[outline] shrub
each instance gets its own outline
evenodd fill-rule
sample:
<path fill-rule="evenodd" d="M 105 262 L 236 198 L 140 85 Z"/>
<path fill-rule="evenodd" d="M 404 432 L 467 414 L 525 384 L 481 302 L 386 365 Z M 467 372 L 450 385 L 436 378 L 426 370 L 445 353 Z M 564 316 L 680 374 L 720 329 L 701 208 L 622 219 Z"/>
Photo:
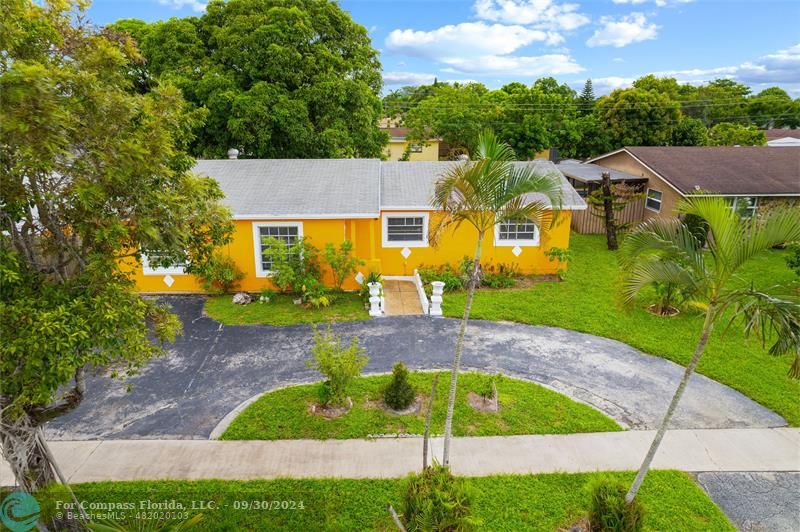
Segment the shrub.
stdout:
<path fill-rule="evenodd" d="M 319 251 L 311 244 L 307 238 L 299 238 L 291 245 L 287 246 L 284 241 L 274 238 L 267 239 L 265 254 L 272 263 L 271 270 L 271 280 L 281 291 L 288 292 L 301 293 L 303 284 L 311 284 L 311 280 L 319 281 L 321 277 L 321 271 L 319 263 Z"/>
<path fill-rule="evenodd" d="M 482 268 L 483 272 L 480 285 L 492 288 L 508 288 L 514 286 L 515 280 L 519 275 L 517 264 L 509 264 L 499 263 L 496 268 L 494 265 L 489 265 Z"/>
<path fill-rule="evenodd" d="M 321 402 L 326 405 L 341 406 L 346 402 L 348 388 L 353 380 L 360 375 L 361 371 L 368 361 L 363 349 L 359 347 L 357 338 L 353 337 L 349 347 L 343 347 L 339 336 L 332 333 L 329 325 L 322 335 L 318 329 L 314 329 L 314 346 L 312 350 L 313 358 L 307 361 L 307 365 L 323 374 L 328 379 L 323 385 Z"/>
<path fill-rule="evenodd" d="M 219 253 L 215 253 L 211 257 L 204 265 L 199 268 L 197 275 L 203 286 L 206 291 L 220 294 L 234 291 L 245 275 L 238 267 L 232 258 L 226 255 Z"/>
<path fill-rule="evenodd" d="M 449 292 L 463 289 L 465 285 L 464 281 L 460 275 L 449 265 L 444 265 L 437 267 L 430 267 L 421 265 L 418 271 L 421 280 L 424 286 L 429 287 L 431 282 L 436 281 L 440 281 L 445 282 L 444 291 Z"/>
<path fill-rule="evenodd" d="M 320 281 L 312 277 L 308 277 L 302 281 L 300 288 L 300 295 L 307 307 L 320 308 L 327 307 L 334 301 L 330 295 L 330 290 L 323 285 Z"/>
<path fill-rule="evenodd" d="M 786 260 L 789 267 L 791 269 L 795 272 L 797 276 L 800 276 L 800 243 L 795 243 L 788 246 L 790 253 Z"/>
<path fill-rule="evenodd" d="M 474 529 L 478 522 L 471 514 L 471 499 L 469 491 L 463 481 L 453 476 L 448 467 L 436 464 L 409 478 L 404 499 L 404 519 L 408 531 L 457 531 Z"/>
<path fill-rule="evenodd" d="M 394 410 L 403 410 L 409 407 L 414 401 L 416 394 L 414 389 L 408 381 L 409 372 L 403 363 L 399 362 L 393 368 L 393 375 L 391 381 L 384 391 L 384 403 Z"/>
<path fill-rule="evenodd" d="M 710 228 L 708 222 L 701 217 L 693 214 L 686 214 L 683 219 L 683 223 L 691 234 L 698 240 L 700 247 L 704 247 L 706 245 L 708 233 Z"/>
<path fill-rule="evenodd" d="M 323 258 L 330 268 L 333 279 L 334 288 L 340 291 L 344 282 L 350 275 L 354 273 L 357 267 L 364 264 L 364 261 L 357 257 L 352 256 L 353 245 L 351 241 L 345 240 L 341 244 L 338 250 L 334 244 L 330 243 L 326 244 L 323 254 Z"/>
<path fill-rule="evenodd" d="M 501 375 L 496 373 L 497 374 L 479 374 L 479 378 L 474 391 L 483 398 L 487 400 L 494 398 L 494 392 L 501 379 Z"/>
<path fill-rule="evenodd" d="M 594 485 L 592 489 L 590 513 L 589 517 L 591 530 L 597 532 L 634 532 L 642 530 L 643 524 L 644 509 L 636 497 L 630 505 L 625 503 L 626 488 L 621 484 L 611 482 L 607 480 L 603 480 Z"/>
<path fill-rule="evenodd" d="M 557 272 L 558 277 L 563 280 L 563 275 L 566 270 L 566 267 L 572 258 L 572 254 L 571 250 L 557 247 L 553 247 L 548 250 L 546 254 L 548 257 L 550 262 L 558 261 L 559 265 L 556 274 Z"/>

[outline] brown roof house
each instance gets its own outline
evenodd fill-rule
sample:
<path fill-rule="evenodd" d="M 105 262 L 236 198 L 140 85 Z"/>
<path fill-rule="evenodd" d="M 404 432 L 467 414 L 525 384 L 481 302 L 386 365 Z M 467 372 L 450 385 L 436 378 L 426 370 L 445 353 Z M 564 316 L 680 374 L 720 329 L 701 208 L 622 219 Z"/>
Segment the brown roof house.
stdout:
<path fill-rule="evenodd" d="M 778 204 L 785 204 L 800 207 L 800 147 L 735 147 L 628 147 L 593 158 L 588 162 L 647 179 L 643 219 L 675 216 L 675 208 L 681 198 L 691 194 L 702 193 L 729 198 L 733 208 L 747 216 L 754 215 L 760 210 Z"/>

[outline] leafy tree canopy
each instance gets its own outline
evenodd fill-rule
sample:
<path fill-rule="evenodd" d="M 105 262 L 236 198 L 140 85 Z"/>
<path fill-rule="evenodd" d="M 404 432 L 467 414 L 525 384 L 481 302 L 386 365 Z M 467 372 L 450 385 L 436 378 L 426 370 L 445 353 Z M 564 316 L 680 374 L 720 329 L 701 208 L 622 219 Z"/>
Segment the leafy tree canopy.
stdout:
<path fill-rule="evenodd" d="M 356 23 L 334 2 L 327 0 L 212 0 L 201 17 L 176 18 L 143 26 L 140 21 L 122 20 L 113 26 L 116 30 L 127 31 L 139 41 L 150 76 L 171 81 L 181 88 L 186 98 L 196 107 L 208 109 L 208 118 L 190 147 L 197 156 L 222 158 L 230 147 L 238 148 L 244 157 L 265 158 L 379 157 L 387 138 L 376 126 L 382 110 L 378 95 L 382 85 L 377 51 L 372 46 L 366 29 Z"/>
<path fill-rule="evenodd" d="M 712 146 L 731 146 L 735 145 L 746 146 L 757 146 L 766 144 L 767 140 L 764 132 L 760 130 L 755 126 L 748 126 L 740 124 L 728 123 L 720 123 L 711 128 L 708 133 L 709 140 L 708 143 Z"/>
<path fill-rule="evenodd" d="M 26 0 L 5 3 L 1 31 L 5 53 L 0 56 L 0 191 L 0 376 L 1 449 L 25 489 L 48 482 L 47 468 L 30 471 L 46 459 L 14 460 L 14 456 L 38 456 L 40 448 L 19 448 L 34 441 L 15 431 L 31 433 L 47 419 L 75 405 L 83 396 L 85 367 L 111 366 L 120 370 L 134 369 L 162 349 L 150 339 L 173 340 L 181 326 L 167 308 L 134 294 L 129 266 L 147 252 L 156 266 L 184 262 L 190 272 L 200 272 L 215 247 L 227 242 L 232 228 L 229 211 L 218 204 L 222 194 L 215 181 L 189 174 L 194 161 L 184 152 L 204 111 L 188 109 L 177 88 L 167 83 L 154 85 L 146 95 L 133 92 L 130 71 L 142 59 L 130 39 L 113 32 L 98 32 L 79 23 L 80 4 L 69 2 L 36 3 Z M 63 398 L 56 393 L 74 378 L 74 389 Z"/>

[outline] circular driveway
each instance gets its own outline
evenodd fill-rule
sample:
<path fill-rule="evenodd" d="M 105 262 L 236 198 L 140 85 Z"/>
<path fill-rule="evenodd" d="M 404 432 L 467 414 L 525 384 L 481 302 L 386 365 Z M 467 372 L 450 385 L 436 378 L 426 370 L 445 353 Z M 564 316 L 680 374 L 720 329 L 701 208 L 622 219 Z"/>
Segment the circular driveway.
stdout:
<path fill-rule="evenodd" d="M 310 326 L 224 326 L 202 314 L 203 297 L 171 297 L 166 299 L 184 322 L 184 335 L 171 345 L 167 356 L 152 360 L 139 374 L 123 382 L 99 375 L 88 378 L 86 397 L 76 409 L 46 425 L 49 439 L 206 439 L 224 416 L 243 401 L 259 393 L 288 384 L 319 380 L 319 375 L 305 366 L 312 342 Z M 644 354 L 625 344 L 613 340 L 562 329 L 501 322 L 470 321 L 462 359 L 464 368 L 489 369 L 494 358 L 501 373 L 534 381 L 596 408 L 631 429 L 651 429 L 659 424 L 684 369 L 667 360 Z M 334 331 L 346 338 L 357 336 L 371 359 L 364 372 L 388 372 L 399 359 L 414 369 L 447 369 L 451 365 L 458 320 L 408 316 L 332 325 Z M 734 390 L 700 375 L 693 376 L 671 426 L 678 428 L 772 427 L 787 425 L 783 418 Z"/>

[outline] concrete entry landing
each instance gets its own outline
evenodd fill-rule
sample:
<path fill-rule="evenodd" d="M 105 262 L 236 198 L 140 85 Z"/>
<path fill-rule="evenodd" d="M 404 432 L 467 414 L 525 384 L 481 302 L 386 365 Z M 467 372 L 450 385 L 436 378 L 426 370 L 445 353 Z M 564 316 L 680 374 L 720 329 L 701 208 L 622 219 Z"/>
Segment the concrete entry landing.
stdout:
<path fill-rule="evenodd" d="M 408 315 L 421 315 L 423 312 L 416 286 L 411 281 L 399 280 L 389 280 L 385 279 L 383 283 L 383 287 L 385 302 L 385 313 L 387 316 Z"/>

